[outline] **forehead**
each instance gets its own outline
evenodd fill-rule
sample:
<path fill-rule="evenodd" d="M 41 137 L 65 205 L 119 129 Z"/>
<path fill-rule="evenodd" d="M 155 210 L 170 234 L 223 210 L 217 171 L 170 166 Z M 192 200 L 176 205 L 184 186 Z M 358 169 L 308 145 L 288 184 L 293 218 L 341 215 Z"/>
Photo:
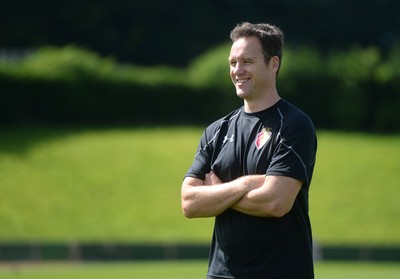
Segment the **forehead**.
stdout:
<path fill-rule="evenodd" d="M 261 43 L 260 43 L 258 38 L 257 38 L 253 36 L 249 37 L 244 37 L 240 38 L 234 42 L 233 43 L 232 45 L 230 54 L 229 59 L 235 59 L 245 57 L 254 57 L 254 58 L 258 56 L 263 55 L 262 50 Z"/>

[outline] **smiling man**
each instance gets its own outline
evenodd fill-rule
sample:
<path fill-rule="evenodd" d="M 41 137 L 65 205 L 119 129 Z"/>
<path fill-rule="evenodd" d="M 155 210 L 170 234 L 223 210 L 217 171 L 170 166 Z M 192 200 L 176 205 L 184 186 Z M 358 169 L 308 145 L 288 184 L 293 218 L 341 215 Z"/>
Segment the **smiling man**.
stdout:
<path fill-rule="evenodd" d="M 215 217 L 215 224 L 211 248 L 207 278 L 238 278 L 313 279 L 312 238 L 308 209 L 308 194 L 315 163 L 317 143 L 314 127 L 309 117 L 296 107 L 280 97 L 276 87 L 276 81 L 282 60 L 283 34 L 278 27 L 268 24 L 241 23 L 231 31 L 232 47 L 229 55 L 230 75 L 238 96 L 245 102 L 243 106 L 208 126 L 202 135 L 194 161 L 184 178 L 181 195 L 184 215 L 189 218 L 206 217 Z"/>

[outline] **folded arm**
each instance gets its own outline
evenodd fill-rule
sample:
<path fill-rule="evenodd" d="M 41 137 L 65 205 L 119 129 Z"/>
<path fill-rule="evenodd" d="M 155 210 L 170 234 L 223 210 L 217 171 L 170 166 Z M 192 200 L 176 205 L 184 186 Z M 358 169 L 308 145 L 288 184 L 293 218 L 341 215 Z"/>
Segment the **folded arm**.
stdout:
<path fill-rule="evenodd" d="M 281 217 L 290 211 L 299 192 L 302 186 L 303 182 L 289 177 L 279 176 L 265 176 L 264 184 L 258 188 L 248 192 L 239 200 L 231 206 L 233 209 L 246 214 L 254 216 L 267 217 Z"/>
<path fill-rule="evenodd" d="M 258 188 L 262 186 L 264 182 L 264 176 L 244 176 L 230 182 L 224 183 L 212 172 L 206 175 L 206 179 L 204 181 L 200 179 L 190 177 L 186 177 L 183 182 L 181 191 L 182 209 L 185 216 L 189 218 L 217 216 L 232 206 L 240 200 L 250 191 Z"/>

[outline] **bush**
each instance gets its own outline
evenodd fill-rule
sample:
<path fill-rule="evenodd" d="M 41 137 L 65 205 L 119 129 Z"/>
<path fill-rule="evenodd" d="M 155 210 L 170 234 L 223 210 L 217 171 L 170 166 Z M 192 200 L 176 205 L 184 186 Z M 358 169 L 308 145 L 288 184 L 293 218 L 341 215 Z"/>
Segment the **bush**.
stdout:
<path fill-rule="evenodd" d="M 230 78 L 229 71 L 229 66 L 228 59 L 231 43 L 218 46 L 212 49 L 204 54 L 193 60 L 188 69 L 189 76 L 192 85 L 202 87 L 215 87 L 226 90 L 232 90 L 232 82 Z"/>
<path fill-rule="evenodd" d="M 205 123 L 222 115 L 241 105 L 241 100 L 235 97 L 234 88 L 230 80 L 227 60 L 230 44 L 223 44 L 195 59 L 187 69 L 179 69 L 165 66 L 145 67 L 119 64 L 109 57 L 104 58 L 92 52 L 72 46 L 61 48 L 46 47 L 20 61 L 14 62 L 0 62 L 0 86 L 3 108 L 0 112 L 0 124 L 7 125 L 30 123 L 77 123 L 88 122 L 92 123 L 117 122 L 140 123 L 164 122 Z M 376 131 L 381 132 L 399 132 L 400 128 L 396 121 L 400 118 L 399 108 L 400 104 L 400 47 L 395 47 L 385 58 L 375 47 L 363 48 L 353 48 L 347 51 L 339 51 L 324 53 L 312 48 L 296 48 L 286 47 L 281 70 L 278 77 L 278 89 L 282 96 L 297 105 L 312 117 L 317 128 Z"/>
<path fill-rule="evenodd" d="M 206 94 L 200 89 L 188 85 L 185 71 L 161 66 L 149 68 L 130 65 L 119 65 L 110 58 L 103 58 L 89 51 L 72 46 L 58 49 L 50 47 L 41 48 L 34 54 L 14 63 L 2 63 L 0 67 L 0 85 L 4 109 L 0 113 L 0 124 L 7 125 L 41 123 L 61 124 L 78 123 L 113 123 L 117 122 L 132 123 L 150 123 L 206 121 L 215 116 L 219 106 L 210 107 L 206 112 L 205 106 L 215 100 L 221 103 L 218 91 L 208 89 Z"/>
<path fill-rule="evenodd" d="M 114 71 L 117 65 L 111 58 L 102 58 L 93 52 L 72 46 L 67 46 L 63 48 L 45 47 L 39 49 L 35 53 L 16 63 L 8 64 L 6 69 L 3 64 L 0 68 L 2 74 L 8 73 L 19 78 L 24 79 L 53 81 L 58 80 L 74 82 L 82 80 L 104 78 Z"/>
<path fill-rule="evenodd" d="M 399 48 L 395 48 L 386 60 L 382 55 L 376 47 L 363 48 L 353 48 L 347 51 L 339 51 L 323 54 L 316 50 L 306 48 L 300 49 L 286 49 L 283 66 L 278 81 L 278 90 L 282 90 L 282 95 L 310 114 L 318 128 L 373 131 L 384 132 L 399 132 L 400 128 L 395 122 L 400 118 L 399 110 L 395 108 L 400 106 L 400 93 L 395 87 L 399 88 L 399 64 L 400 56 Z"/>

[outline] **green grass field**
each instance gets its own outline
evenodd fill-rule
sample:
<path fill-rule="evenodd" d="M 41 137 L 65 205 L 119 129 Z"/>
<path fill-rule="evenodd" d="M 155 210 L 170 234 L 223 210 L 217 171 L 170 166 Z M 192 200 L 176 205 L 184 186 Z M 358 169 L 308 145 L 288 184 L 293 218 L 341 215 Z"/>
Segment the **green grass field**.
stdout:
<path fill-rule="evenodd" d="M 213 219 L 186 219 L 182 216 L 180 206 L 180 187 L 183 176 L 191 163 L 203 128 L 185 127 L 164 127 L 160 128 L 117 128 L 111 129 L 57 128 L 3 129 L 0 133 L 0 189 L 3 198 L 0 204 L 0 242 L 19 241 L 38 242 L 119 242 L 138 243 L 151 242 L 162 243 L 189 242 L 208 243 L 212 230 Z M 399 193 L 400 169 L 400 135 L 383 135 L 353 134 L 318 131 L 319 145 L 316 169 L 310 192 L 310 211 L 315 239 L 323 244 L 381 244 L 388 245 L 400 243 Z"/>
<path fill-rule="evenodd" d="M 205 278 L 207 263 L 204 261 L 185 261 L 181 262 L 145 262 L 123 263 L 112 263 L 72 264 L 60 264 L 6 265 L 0 266 L 0 279 L 10 279 L 14 278 L 23 279 L 94 279 L 108 278 L 117 279 L 131 279 L 135 278 L 139 279 L 198 279 Z M 326 262 L 317 262 L 315 268 L 315 278 L 320 279 L 374 279 L 378 278 L 391 279 L 396 279 L 400 278 L 400 265 L 392 263 L 388 263 Z"/>

